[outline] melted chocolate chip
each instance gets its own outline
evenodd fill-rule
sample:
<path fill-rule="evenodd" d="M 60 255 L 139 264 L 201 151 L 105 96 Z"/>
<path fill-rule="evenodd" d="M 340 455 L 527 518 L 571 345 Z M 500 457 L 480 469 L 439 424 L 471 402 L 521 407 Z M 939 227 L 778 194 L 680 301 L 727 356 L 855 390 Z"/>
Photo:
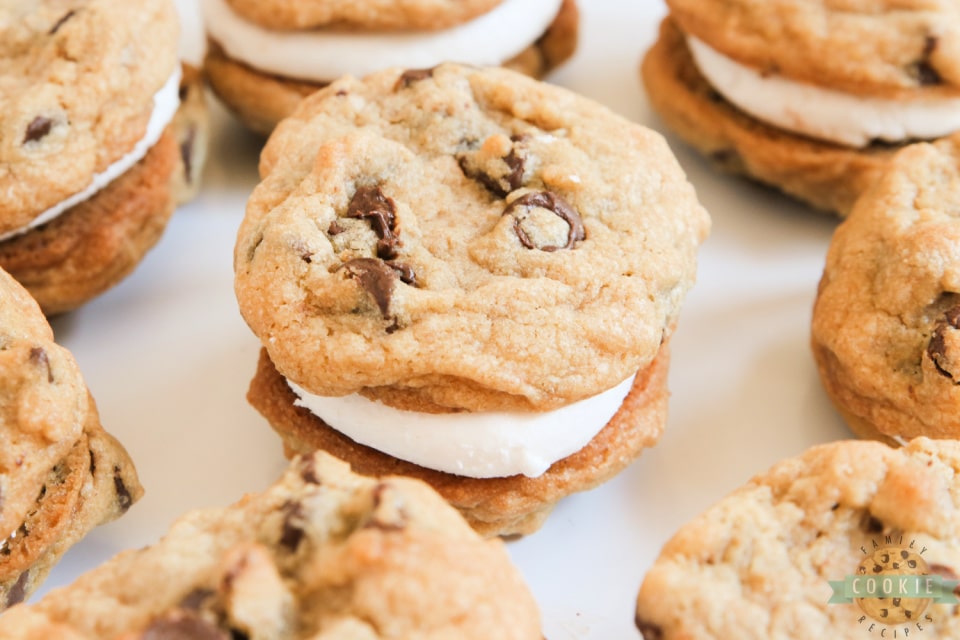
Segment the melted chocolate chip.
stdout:
<path fill-rule="evenodd" d="M 282 531 L 279 544 L 291 552 L 295 552 L 299 546 L 305 535 L 305 531 L 302 526 L 304 515 L 302 505 L 296 502 L 288 501 L 280 508 L 283 515 Z"/>
<path fill-rule="evenodd" d="M 927 86 L 942 84 L 942 79 L 940 75 L 932 65 L 930 59 L 938 44 L 938 38 L 934 36 L 927 36 L 925 40 L 921 59 L 913 64 L 910 69 L 910 73 L 918 82 L 922 86 Z"/>
<path fill-rule="evenodd" d="M 132 497 L 122 479 L 119 466 L 114 466 L 114 480 L 115 490 L 118 498 L 118 502 L 121 512 L 125 512 L 129 509 L 133 502 Z"/>
<path fill-rule="evenodd" d="M 196 127 L 192 125 L 188 127 L 184 137 L 180 143 L 180 153 L 184 168 L 184 175 L 186 183 L 190 184 L 193 182 L 192 167 L 192 162 L 193 148 L 195 143 L 196 131 Z"/>
<path fill-rule="evenodd" d="M 397 274 L 401 282 L 413 286 L 418 286 L 416 275 L 412 267 L 406 263 L 388 262 L 387 266 L 391 267 Z"/>
<path fill-rule="evenodd" d="M 47 35 L 52 35 L 56 34 L 63 25 L 74 16 L 76 12 L 74 10 L 70 10 L 55 23 L 49 31 Z"/>
<path fill-rule="evenodd" d="M 394 89 L 396 91 L 407 88 L 413 84 L 433 76 L 434 70 L 433 68 L 427 68 L 425 69 L 408 69 L 401 74 L 396 83 Z"/>
<path fill-rule="evenodd" d="M 53 124 L 53 120 L 43 116 L 36 116 L 28 125 L 23 140 L 23 144 L 40 140 L 45 137 L 51 132 Z"/>
<path fill-rule="evenodd" d="M 29 571 L 25 571 L 19 575 L 19 576 L 15 583 L 10 588 L 7 594 L 6 603 L 6 608 L 22 602 L 25 598 L 27 584 L 29 576 Z"/>
<path fill-rule="evenodd" d="M 585 231 L 582 220 L 576 210 L 572 207 L 558 195 L 549 191 L 541 191 L 528 193 L 515 200 L 504 210 L 503 215 L 513 214 L 516 209 L 521 207 L 534 208 L 541 208 L 551 211 L 566 222 L 569 227 L 566 244 L 561 246 L 553 246 L 537 247 L 523 228 L 519 217 L 515 216 L 514 223 L 514 230 L 524 247 L 550 252 L 562 249 L 573 249 L 575 242 L 585 239 Z"/>
<path fill-rule="evenodd" d="M 482 170 L 471 168 L 466 157 L 459 158 L 459 165 L 464 174 L 470 178 L 478 181 L 491 192 L 498 197 L 503 198 L 513 191 L 520 188 L 523 184 L 523 178 L 526 160 L 512 148 L 508 155 L 502 158 L 509 170 L 506 174 L 498 178 L 490 175 Z"/>
<path fill-rule="evenodd" d="M 29 358 L 30 362 L 39 366 L 45 367 L 47 371 L 47 381 L 52 384 L 54 382 L 54 378 L 47 353 L 42 347 L 35 347 L 30 350 Z"/>
<path fill-rule="evenodd" d="M 194 613 L 190 612 L 179 611 L 154 621 L 141 633 L 140 640 L 231 640 L 230 635 Z"/>
<path fill-rule="evenodd" d="M 390 198 L 386 197 L 378 186 L 367 186 L 358 188 L 348 206 L 345 217 L 366 220 L 370 222 L 372 229 L 379 239 L 377 245 L 377 256 L 385 260 L 394 259 L 397 255 L 397 248 L 402 244 L 396 230 L 396 207 L 394 201 Z"/>
<path fill-rule="evenodd" d="M 635 624 L 644 640 L 661 640 L 664 638 L 664 634 L 663 630 L 660 626 L 643 620 L 638 615 L 635 619 Z"/>
<path fill-rule="evenodd" d="M 372 296 L 384 319 L 390 319 L 389 308 L 397 277 L 397 273 L 382 260 L 371 258 L 359 258 L 350 260 L 341 266 L 347 271 L 348 276 L 359 280 L 361 287 Z"/>
<path fill-rule="evenodd" d="M 960 382 L 950 370 L 950 358 L 947 352 L 946 333 L 960 329 L 960 304 L 946 311 L 944 315 L 936 324 L 927 347 L 927 353 L 939 373 L 948 378 L 952 379 L 956 382 Z"/>

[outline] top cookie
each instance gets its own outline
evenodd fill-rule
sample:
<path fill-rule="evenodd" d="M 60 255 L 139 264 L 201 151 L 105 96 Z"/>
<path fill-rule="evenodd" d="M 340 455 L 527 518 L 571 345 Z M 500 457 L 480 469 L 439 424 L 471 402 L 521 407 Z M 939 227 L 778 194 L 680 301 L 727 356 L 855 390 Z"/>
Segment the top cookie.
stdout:
<path fill-rule="evenodd" d="M 428 71 L 385 71 L 362 81 L 347 77 L 310 97 L 273 134 L 261 156 L 261 182 L 250 198 L 235 251 L 236 289 L 241 311 L 283 375 L 318 395 L 385 391 L 393 403 L 406 392 L 441 409 L 549 409 L 607 390 L 650 363 L 676 321 L 680 302 L 695 277 L 695 253 L 710 223 L 667 145 L 659 135 L 619 117 L 590 100 L 506 70 L 443 65 Z"/>
<path fill-rule="evenodd" d="M 447 28 L 473 19 L 500 4 L 504 0 L 227 0 L 233 9 L 240 15 L 253 22 L 265 27 L 281 30 L 302 30 L 323 27 L 345 27 L 366 30 L 430 30 Z"/>
<path fill-rule="evenodd" d="M 684 32 L 693 35 L 732 59 L 766 73 L 781 74 L 790 79 L 857 94 L 896 96 L 921 89 L 953 94 L 960 90 L 960 5 L 949 0 L 707 0 L 666 0 L 672 15 Z"/>
<path fill-rule="evenodd" d="M 886 172 L 856 204 L 848 220 L 837 229 L 830 247 L 813 315 L 812 340 L 826 389 L 843 412 L 884 436 L 909 438 L 919 435 L 960 438 L 960 228 L 960 136 L 954 136 L 934 145 L 917 143 L 896 154 Z"/>
<path fill-rule="evenodd" d="M 93 176 L 127 153 L 143 135 L 153 107 L 152 97 L 173 74 L 177 63 L 177 17 L 170 0 L 46 0 L 35 2 L 8 0 L 0 3 L 0 233 L 23 227 L 40 213 L 89 185 Z"/>
<path fill-rule="evenodd" d="M 347 464 L 321 453 L 295 461 L 276 484 L 260 494 L 250 494 L 230 507 L 195 511 L 182 517 L 162 540 L 150 547 L 121 554 L 62 589 L 51 592 L 35 604 L 15 607 L 0 617 L 0 635 L 5 638 L 120 640 L 198 639 L 227 640 L 234 638 L 289 640 L 408 638 L 482 640 L 539 640 L 541 636 L 537 605 L 499 540 L 481 540 L 443 499 L 419 481 L 398 477 L 368 478 L 352 474 Z"/>

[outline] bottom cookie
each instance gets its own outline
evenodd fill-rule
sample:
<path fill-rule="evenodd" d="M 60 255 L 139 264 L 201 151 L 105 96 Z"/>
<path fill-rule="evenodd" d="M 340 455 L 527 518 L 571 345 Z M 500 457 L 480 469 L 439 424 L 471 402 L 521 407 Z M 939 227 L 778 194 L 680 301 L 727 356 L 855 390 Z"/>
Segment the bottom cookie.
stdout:
<path fill-rule="evenodd" d="M 960 612 L 952 599 L 960 569 L 960 479 L 960 442 L 917 438 L 899 449 L 871 441 L 844 441 L 817 446 L 796 457 L 782 461 L 686 524 L 667 542 L 643 581 L 638 597 L 635 621 L 645 640 L 685 640 L 723 638 L 951 638 L 960 637 Z"/>
<path fill-rule="evenodd" d="M 184 515 L 157 544 L 143 549 L 127 551 L 35 603 L 12 608 L 0 618 L 0 637 L 63 640 L 192 638 L 216 640 L 235 638 L 290 640 L 412 638 L 538 640 L 542 637 L 537 605 L 499 540 L 481 540 L 448 505 L 424 484 L 407 478 L 363 478 L 351 473 L 345 463 L 320 453 L 295 460 L 275 485 L 225 508 L 200 510 Z"/>
<path fill-rule="evenodd" d="M 669 349 L 665 344 L 648 368 L 638 373 L 631 390 L 612 419 L 582 450 L 552 465 L 543 475 L 533 478 L 520 475 L 503 478 L 467 478 L 425 468 L 393 457 L 357 443 L 333 429 L 306 409 L 293 405 L 296 398 L 263 349 L 247 396 L 249 401 L 269 422 L 282 438 L 288 455 L 324 450 L 348 462 L 358 474 L 373 476 L 389 474 L 413 477 L 427 482 L 455 507 L 480 534 L 487 536 L 527 535 L 538 529 L 560 499 L 570 494 L 591 489 L 608 480 L 628 466 L 643 450 L 655 444 L 662 434 L 667 414 Z"/>

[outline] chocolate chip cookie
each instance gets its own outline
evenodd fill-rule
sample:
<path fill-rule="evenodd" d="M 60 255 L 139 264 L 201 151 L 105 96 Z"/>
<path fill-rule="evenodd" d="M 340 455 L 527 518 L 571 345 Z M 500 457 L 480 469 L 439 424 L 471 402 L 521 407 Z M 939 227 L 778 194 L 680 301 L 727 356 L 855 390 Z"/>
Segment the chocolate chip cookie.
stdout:
<path fill-rule="evenodd" d="M 323 454 L 296 459 L 276 484 L 262 493 L 249 495 L 230 507 L 191 512 L 180 519 L 158 543 L 142 550 L 125 552 L 31 605 L 16 606 L 0 618 L 0 632 L 4 637 L 141 638 L 271 638 L 282 640 L 325 638 L 437 638 L 538 640 L 542 637 L 536 604 L 500 541 L 481 540 L 446 503 L 422 483 L 396 476 L 370 480 L 351 473 L 347 465 Z"/>
<path fill-rule="evenodd" d="M 955 605 L 930 598 L 885 597 L 865 580 L 870 576 L 884 576 L 896 584 L 921 574 L 952 591 L 960 566 L 959 443 L 918 438 L 899 449 L 878 442 L 844 441 L 814 447 L 797 457 L 780 462 L 685 525 L 669 540 L 645 577 L 638 596 L 636 622 L 645 640 L 674 640 L 698 638 L 796 638 L 922 637 L 949 638 L 960 633 L 960 612 Z"/>
<path fill-rule="evenodd" d="M 916 144 L 901 151 L 871 189 L 857 202 L 848 220 L 837 229 L 830 246 L 813 313 L 812 346 L 825 390 L 853 430 L 862 436 L 893 441 L 924 435 L 939 438 L 960 438 L 960 405 L 958 333 L 960 304 L 960 255 L 956 252 L 960 237 L 960 225 L 955 214 L 960 200 L 960 137 L 954 136 L 935 144 Z"/>
<path fill-rule="evenodd" d="M 960 49 L 957 45 L 960 14 L 952 3 L 892 2 L 852 5 L 831 0 L 756 2 L 749 0 L 704 3 L 687 0 L 669 0 L 670 13 L 661 26 L 659 40 L 644 56 L 642 75 L 649 99 L 668 126 L 722 169 L 771 185 L 818 208 L 844 216 L 897 149 L 918 139 L 933 140 L 960 130 Z"/>
<path fill-rule="evenodd" d="M 708 231 L 709 219 L 662 138 L 573 93 L 500 68 L 479 69 L 450 64 L 427 70 L 381 72 L 362 80 L 344 78 L 308 98 L 274 133 L 261 155 L 261 182 L 250 198 L 235 250 L 236 292 L 242 314 L 266 349 L 248 397 L 283 437 L 289 453 L 329 448 L 365 473 L 400 472 L 426 479 L 485 533 L 525 533 L 537 528 L 557 499 L 607 480 L 658 439 L 665 419 L 668 345 L 686 291 L 694 282 L 696 250 Z"/>
<path fill-rule="evenodd" d="M 383 0 L 303 2 L 299 0 L 278 0 L 266 3 L 243 0 L 203 0 L 205 20 L 210 40 L 204 66 L 211 86 L 220 99 L 252 130 L 268 135 L 278 121 L 290 114 L 302 98 L 345 74 L 361 76 L 394 66 L 427 68 L 446 61 L 483 65 L 502 65 L 540 78 L 572 56 L 576 48 L 579 18 L 575 0 L 470 0 L 462 3 L 445 0 Z"/>
<path fill-rule="evenodd" d="M 204 156 L 205 116 L 201 79 L 195 70 L 182 71 L 177 58 L 177 17 L 170 0 L 119 2 L 112 0 L 39 1 L 0 6 L 0 76 L 4 85 L 0 102 L 0 265 L 27 287 L 48 315 L 74 309 L 127 276 L 160 236 L 176 204 L 195 193 Z"/>
<path fill-rule="evenodd" d="M 90 530 L 123 514 L 142 494 L 133 466 L 123 447 L 102 429 L 95 404 L 70 353 L 54 343 L 52 331 L 36 303 L 17 282 L 0 269 L 0 427 L 4 440 L 0 458 L 0 609 L 22 601 L 40 585 L 58 559 Z"/>

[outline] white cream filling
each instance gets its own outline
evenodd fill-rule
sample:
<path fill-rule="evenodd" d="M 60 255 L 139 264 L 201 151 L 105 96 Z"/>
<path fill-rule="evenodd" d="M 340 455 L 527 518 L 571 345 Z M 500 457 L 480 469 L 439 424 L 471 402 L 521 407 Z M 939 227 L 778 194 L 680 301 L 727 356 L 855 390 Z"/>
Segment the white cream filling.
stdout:
<path fill-rule="evenodd" d="M 233 12 L 225 0 L 202 0 L 207 31 L 223 48 L 229 56 L 259 70 L 287 77 L 319 82 L 329 82 L 347 74 L 361 76 L 390 67 L 427 68 L 445 61 L 452 61 L 476 65 L 498 65 L 520 53 L 541 37 L 559 12 L 563 0 L 506 0 L 490 11 L 469 22 L 445 30 L 392 33 L 387 32 L 369 33 L 326 30 L 300 31 L 278 31 L 265 29 L 245 20 Z"/>
<path fill-rule="evenodd" d="M 294 404 L 306 408 L 332 428 L 361 444 L 420 466 L 456 475 L 477 478 L 506 477 L 520 474 L 530 477 L 540 476 L 554 463 L 582 449 L 609 421 L 617 412 L 631 389 L 635 375 L 600 394 L 549 412 L 464 412 L 444 414 L 431 414 L 395 409 L 357 394 L 340 397 L 328 397 L 311 394 L 291 381 L 286 382 L 298 397 Z"/>
<path fill-rule="evenodd" d="M 70 208 L 90 198 L 141 160 L 158 140 L 166 127 L 173 118 L 179 106 L 179 87 L 181 76 L 181 69 L 178 63 L 173 74 L 153 97 L 153 109 L 144 135 L 128 153 L 99 173 L 94 174 L 91 182 L 85 189 L 70 196 L 40 214 L 24 227 L 0 234 L 0 241 L 22 234 L 55 218 Z"/>
<path fill-rule="evenodd" d="M 912 139 L 930 139 L 939 137 L 960 129 L 960 98 L 942 98 L 890 99 L 856 95 L 789 80 L 777 75 L 764 75 L 725 56 L 693 36 L 687 36 L 688 45 L 698 68 L 711 85 L 730 102 L 759 120 L 789 131 L 853 147 L 865 147 L 875 140 L 901 142 Z"/>

